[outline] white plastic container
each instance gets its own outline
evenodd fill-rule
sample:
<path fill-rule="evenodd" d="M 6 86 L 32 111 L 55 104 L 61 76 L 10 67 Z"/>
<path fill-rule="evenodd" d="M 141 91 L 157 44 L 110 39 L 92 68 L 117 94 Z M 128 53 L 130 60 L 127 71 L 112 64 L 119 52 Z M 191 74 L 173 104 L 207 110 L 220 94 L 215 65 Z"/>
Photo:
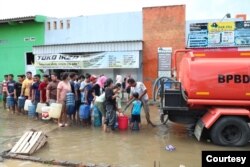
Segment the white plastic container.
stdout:
<path fill-rule="evenodd" d="M 50 109 L 50 107 L 48 106 L 43 106 L 42 108 L 41 106 L 42 115 L 42 119 L 45 120 L 49 120 L 51 118 L 49 113 Z"/>
<path fill-rule="evenodd" d="M 38 103 L 37 105 L 36 112 L 38 113 L 42 113 L 42 107 L 47 106 L 46 103 Z"/>
<path fill-rule="evenodd" d="M 51 118 L 59 118 L 60 117 L 62 108 L 62 104 L 58 103 L 51 103 L 50 108 L 49 114 Z"/>
<path fill-rule="evenodd" d="M 32 104 L 31 100 L 27 99 L 25 102 L 24 109 L 26 111 L 28 111 L 28 106 Z"/>

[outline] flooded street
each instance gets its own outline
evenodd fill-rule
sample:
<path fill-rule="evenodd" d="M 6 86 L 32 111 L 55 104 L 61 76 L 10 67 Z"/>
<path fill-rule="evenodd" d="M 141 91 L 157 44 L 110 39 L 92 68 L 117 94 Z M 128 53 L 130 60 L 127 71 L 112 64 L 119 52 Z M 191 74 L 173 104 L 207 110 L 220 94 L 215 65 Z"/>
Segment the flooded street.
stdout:
<path fill-rule="evenodd" d="M 119 167 L 153 167 L 156 161 L 157 166 L 164 167 L 168 166 L 173 167 L 179 167 L 181 164 L 187 167 L 197 167 L 201 166 L 201 150 L 250 150 L 250 144 L 244 147 L 238 148 L 233 148 L 216 146 L 206 141 L 198 142 L 192 135 L 188 128 L 182 125 L 171 123 L 166 124 L 168 125 L 161 125 L 154 128 L 146 124 L 144 113 L 142 115 L 142 128 L 139 132 L 123 131 L 125 132 L 118 131 L 111 133 L 105 133 L 99 128 L 92 127 L 86 128 L 75 126 L 59 128 L 51 122 L 37 121 L 27 118 L 27 116 L 19 115 L 13 115 L 0 109 L 0 152 L 12 147 L 13 145 L 25 131 L 31 129 L 41 130 L 48 135 L 48 143 L 40 150 L 34 154 L 34 156 L 46 159 L 53 159 L 87 163 L 93 163 L 97 164 L 104 163 Z M 32 163 L 27 161 L 5 160 L 0 165 L 2 167 L 25 166 L 39 167 L 47 165 Z M 160 124 L 158 112 L 156 107 L 151 106 L 151 114 L 153 122 L 157 124 Z M 171 144 L 176 147 L 176 151 L 170 152 L 166 151 L 164 147 L 169 144 Z"/>

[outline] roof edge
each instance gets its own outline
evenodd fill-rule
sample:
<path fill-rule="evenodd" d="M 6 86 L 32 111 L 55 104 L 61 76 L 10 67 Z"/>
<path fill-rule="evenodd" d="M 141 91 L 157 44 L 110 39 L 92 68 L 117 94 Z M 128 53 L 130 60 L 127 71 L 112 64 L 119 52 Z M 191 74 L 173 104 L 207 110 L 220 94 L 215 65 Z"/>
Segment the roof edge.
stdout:
<path fill-rule="evenodd" d="M 42 15 L 37 15 L 33 16 L 29 16 L 19 17 L 12 18 L 0 19 L 0 24 L 7 23 L 14 23 L 19 22 L 17 23 L 22 23 L 26 21 L 34 21 L 39 23 L 44 22 L 45 22 L 47 17 Z"/>
<path fill-rule="evenodd" d="M 59 44 L 59 43 L 55 44 L 51 44 L 37 45 L 32 46 L 34 47 L 48 46 L 52 46 L 67 45 L 71 45 L 86 44 L 95 44 L 110 43 L 115 43 L 130 42 L 142 42 L 143 44 L 143 40 L 124 40 L 122 41 L 104 41 L 88 42 L 84 42 L 68 43 L 63 43 Z"/>

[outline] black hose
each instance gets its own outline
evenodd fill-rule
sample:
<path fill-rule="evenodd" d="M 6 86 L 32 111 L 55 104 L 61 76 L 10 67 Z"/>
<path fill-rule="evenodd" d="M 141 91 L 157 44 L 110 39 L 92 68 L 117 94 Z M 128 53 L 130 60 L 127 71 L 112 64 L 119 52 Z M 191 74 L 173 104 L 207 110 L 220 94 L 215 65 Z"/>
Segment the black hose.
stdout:
<path fill-rule="evenodd" d="M 156 86 L 159 84 L 157 83 L 163 79 L 174 82 L 178 82 L 177 81 L 169 77 L 159 77 L 161 78 L 157 78 L 154 83 L 153 88 L 153 100 L 156 101 L 156 98 L 159 93 L 160 89 L 161 91 L 161 87 L 160 85 L 155 93 Z M 188 99 L 188 98 L 183 87 L 181 87 L 181 93 L 183 98 L 187 103 Z"/>
<path fill-rule="evenodd" d="M 153 100 L 156 101 L 156 99 L 157 95 L 155 91 L 156 87 L 157 86 L 159 81 L 162 79 L 167 79 L 167 77 L 159 77 L 161 78 L 157 78 L 154 83 L 153 88 Z"/>

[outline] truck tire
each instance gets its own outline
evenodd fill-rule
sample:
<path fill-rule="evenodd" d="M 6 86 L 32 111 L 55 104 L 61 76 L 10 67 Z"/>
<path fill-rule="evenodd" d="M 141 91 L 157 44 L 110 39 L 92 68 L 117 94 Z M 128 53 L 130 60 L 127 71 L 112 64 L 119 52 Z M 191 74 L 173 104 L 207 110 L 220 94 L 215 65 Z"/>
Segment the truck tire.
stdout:
<path fill-rule="evenodd" d="M 250 139 L 250 128 L 246 121 L 243 119 L 239 117 L 235 117 L 231 116 L 232 117 L 224 117 L 220 118 L 212 128 L 210 132 L 210 135 L 212 140 L 214 144 L 225 146 L 242 146 L 247 144 Z"/>

